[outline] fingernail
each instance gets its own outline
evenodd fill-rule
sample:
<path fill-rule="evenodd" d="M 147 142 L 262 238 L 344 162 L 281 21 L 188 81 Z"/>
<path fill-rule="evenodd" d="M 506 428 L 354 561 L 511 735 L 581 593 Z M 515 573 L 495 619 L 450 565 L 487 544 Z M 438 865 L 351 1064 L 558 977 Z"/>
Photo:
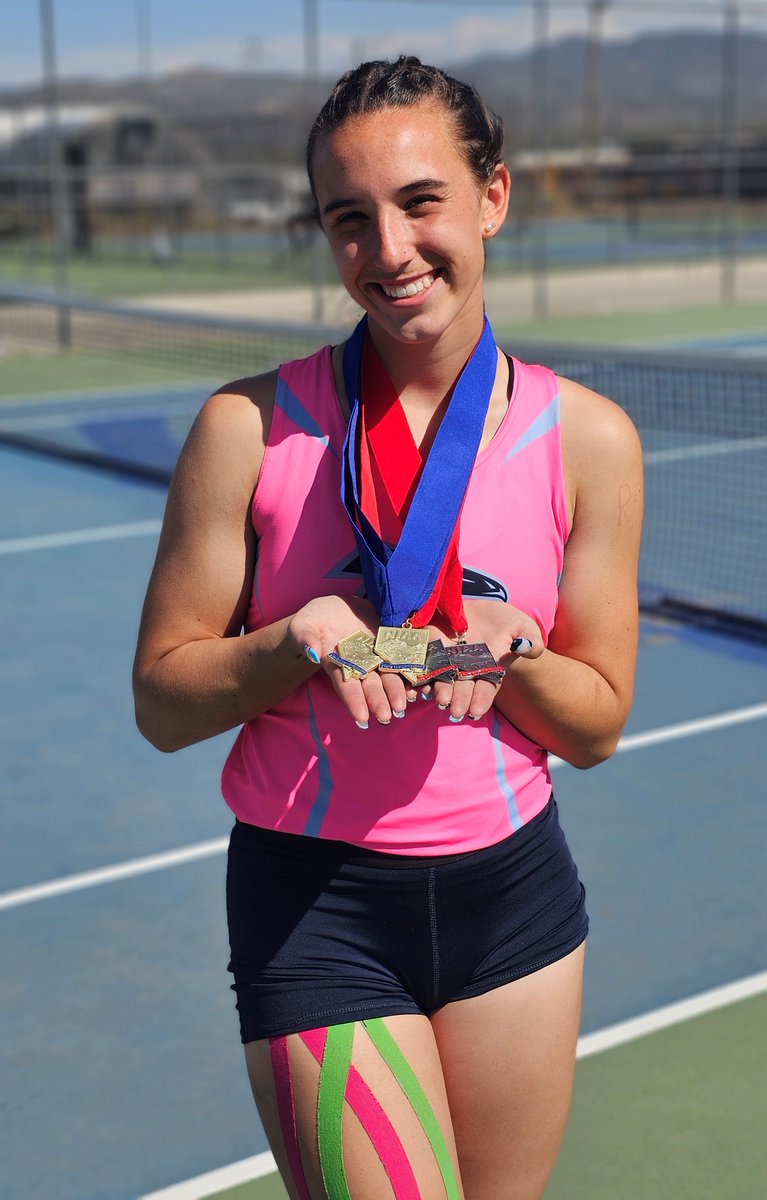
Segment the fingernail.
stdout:
<path fill-rule="evenodd" d="M 482 717 L 481 715 L 475 715 L 471 713 L 467 714 L 471 720 L 475 721 L 479 721 L 483 718 Z"/>
<path fill-rule="evenodd" d="M 450 707 L 449 704 L 438 704 L 437 706 L 441 711 L 445 711 L 446 710 Z"/>
<path fill-rule="evenodd" d="M 428 691 L 422 691 L 420 694 L 422 700 L 427 701 L 432 700 L 432 693 Z"/>
<path fill-rule="evenodd" d="M 417 695 L 407 695 L 406 699 L 408 703 L 414 703 L 417 699 Z M 421 696 L 425 699 L 428 699 L 428 695 L 427 697 Z"/>
<path fill-rule="evenodd" d="M 400 719 L 404 718 L 406 714 L 406 710 L 398 711 L 393 710 L 392 715 L 395 719 Z"/>
<path fill-rule="evenodd" d="M 452 723 L 459 723 L 463 721 L 465 713 L 461 715 L 457 716 L 451 715 L 448 720 Z"/>
<path fill-rule="evenodd" d="M 304 651 L 307 658 L 316 665 L 319 665 L 321 661 L 320 656 L 314 648 L 308 645 L 304 645 Z"/>
<path fill-rule="evenodd" d="M 358 726 L 357 727 L 363 730 L 369 729 L 368 728 L 368 722 L 361 722 L 357 721 L 354 723 Z"/>
<path fill-rule="evenodd" d="M 390 720 L 383 720 L 379 718 L 377 718 L 378 723 L 383 726 L 387 726 L 391 723 Z"/>
<path fill-rule="evenodd" d="M 532 642 L 528 639 L 523 637 L 519 637 L 512 640 L 510 648 L 513 653 L 528 653 L 532 648 Z"/>

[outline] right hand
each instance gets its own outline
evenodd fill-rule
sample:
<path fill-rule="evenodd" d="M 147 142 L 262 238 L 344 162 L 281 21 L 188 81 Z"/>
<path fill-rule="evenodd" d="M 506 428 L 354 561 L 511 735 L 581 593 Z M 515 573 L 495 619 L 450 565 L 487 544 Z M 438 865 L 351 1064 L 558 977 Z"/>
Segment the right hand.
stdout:
<path fill-rule="evenodd" d="M 353 720 L 360 726 L 366 727 L 371 718 L 388 725 L 393 716 L 405 716 L 409 697 L 415 698 L 415 690 L 398 674 L 371 672 L 363 679 L 344 680 L 341 668 L 326 656 L 337 647 L 339 641 L 363 629 L 374 635 L 380 624 L 376 611 L 368 601 L 353 597 L 326 596 L 313 599 L 295 614 L 288 625 L 288 635 L 295 644 L 296 653 L 305 653 L 305 647 L 310 647 L 319 655 L 322 668 L 326 671 L 340 700 Z"/>

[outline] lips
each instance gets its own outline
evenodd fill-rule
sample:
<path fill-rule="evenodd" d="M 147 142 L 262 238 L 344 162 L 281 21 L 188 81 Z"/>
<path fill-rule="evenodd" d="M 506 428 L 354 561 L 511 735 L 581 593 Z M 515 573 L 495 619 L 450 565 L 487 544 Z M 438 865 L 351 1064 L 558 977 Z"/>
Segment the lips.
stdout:
<path fill-rule="evenodd" d="M 378 284 L 386 296 L 392 299 L 402 299 L 415 296 L 429 289 L 435 283 L 435 275 L 429 274 L 407 284 L 393 285 Z"/>

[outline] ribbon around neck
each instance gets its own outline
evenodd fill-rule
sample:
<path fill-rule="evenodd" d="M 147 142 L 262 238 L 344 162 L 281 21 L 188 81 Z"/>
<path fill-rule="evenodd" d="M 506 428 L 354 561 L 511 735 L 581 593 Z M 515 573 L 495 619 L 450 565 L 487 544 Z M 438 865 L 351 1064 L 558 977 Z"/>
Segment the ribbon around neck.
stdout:
<path fill-rule="evenodd" d="M 361 366 L 368 319 L 363 316 L 346 345 L 343 358 L 343 372 L 351 413 L 343 450 L 341 497 L 355 534 L 367 594 L 384 625 L 402 626 L 431 598 L 456 527 L 480 443 L 496 375 L 497 351 L 490 324 L 485 317 L 482 335 L 457 380 L 451 398 L 426 461 L 395 547 L 385 542 L 362 509 L 360 459 Z"/>

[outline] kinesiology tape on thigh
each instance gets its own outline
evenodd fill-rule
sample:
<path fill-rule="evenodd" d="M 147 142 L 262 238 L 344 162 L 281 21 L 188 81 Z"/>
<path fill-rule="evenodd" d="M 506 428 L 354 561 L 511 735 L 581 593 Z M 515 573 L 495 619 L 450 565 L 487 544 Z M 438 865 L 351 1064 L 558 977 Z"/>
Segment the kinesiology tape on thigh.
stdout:
<path fill-rule="evenodd" d="M 420 1200 L 421 1194 L 407 1153 L 388 1116 L 368 1085 L 351 1062 L 355 1023 L 349 1023 L 301 1033 L 297 1035 L 320 1065 L 317 1111 L 317 1132 L 320 1167 L 329 1200 L 351 1200 L 344 1159 L 342 1132 L 344 1105 L 348 1104 L 364 1129 L 382 1164 L 397 1200 Z M 439 1167 L 448 1200 L 459 1200 L 460 1194 L 448 1148 L 435 1114 L 413 1070 L 382 1020 L 377 1018 L 360 1023 L 391 1072 L 419 1121 Z M 292 1176 L 301 1200 L 311 1200 L 299 1148 L 288 1039 L 281 1037 L 269 1040 L 281 1127 Z"/>

